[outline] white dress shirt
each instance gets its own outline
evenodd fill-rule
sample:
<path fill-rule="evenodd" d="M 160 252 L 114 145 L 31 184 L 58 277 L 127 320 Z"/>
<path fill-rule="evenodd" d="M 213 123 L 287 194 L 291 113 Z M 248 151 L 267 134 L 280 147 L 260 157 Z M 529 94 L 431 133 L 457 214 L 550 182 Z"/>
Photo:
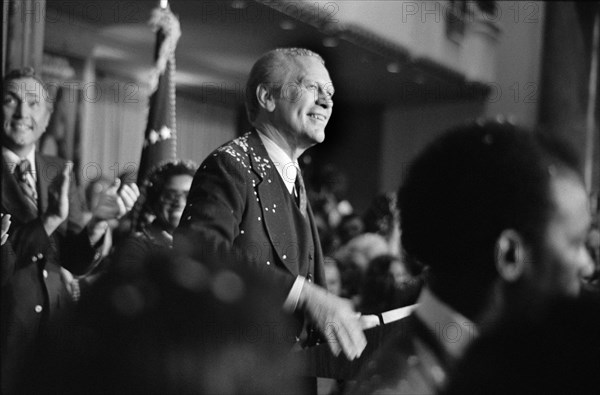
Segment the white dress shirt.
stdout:
<path fill-rule="evenodd" d="M 34 181 L 37 181 L 37 175 L 35 159 L 35 145 L 32 150 L 28 154 L 25 158 L 20 157 L 12 151 L 5 147 L 2 147 L 2 154 L 6 164 L 7 164 L 10 173 L 13 174 L 17 165 L 24 159 L 27 159 L 30 164 L 31 174 Z"/>
<path fill-rule="evenodd" d="M 299 171 L 299 166 L 298 162 L 291 159 L 284 150 L 280 147 L 272 140 L 261 132 L 257 132 L 265 147 L 268 154 L 271 160 L 274 164 L 278 172 L 285 184 L 290 194 L 291 194 L 294 188 L 296 178 Z"/>

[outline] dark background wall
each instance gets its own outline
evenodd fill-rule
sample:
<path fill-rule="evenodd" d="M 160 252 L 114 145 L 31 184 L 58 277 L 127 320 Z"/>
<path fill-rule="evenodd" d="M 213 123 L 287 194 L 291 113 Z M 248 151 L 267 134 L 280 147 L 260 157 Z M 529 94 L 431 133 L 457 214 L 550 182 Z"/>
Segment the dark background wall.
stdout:
<path fill-rule="evenodd" d="M 562 137 L 571 142 L 583 160 L 585 158 L 587 145 L 586 140 L 587 129 L 586 118 L 588 107 L 593 24 L 599 9 L 598 2 L 548 2 L 542 63 L 542 83 L 539 121 L 548 132 Z M 594 133 L 593 159 L 590 164 L 592 172 L 591 183 L 591 191 L 598 191 L 600 174 L 600 133 L 596 122 Z M 597 100 L 594 110 L 596 121 L 600 113 Z"/>
<path fill-rule="evenodd" d="M 332 164 L 342 172 L 347 181 L 347 197 L 353 205 L 356 210 L 360 212 L 367 208 L 379 188 L 377 171 L 381 160 L 382 107 L 378 105 L 361 104 L 348 104 L 336 102 L 334 106 L 334 112 L 326 131 L 326 138 L 324 143 L 314 147 L 308 152 L 314 159 L 316 165 L 322 167 L 328 164 Z"/>

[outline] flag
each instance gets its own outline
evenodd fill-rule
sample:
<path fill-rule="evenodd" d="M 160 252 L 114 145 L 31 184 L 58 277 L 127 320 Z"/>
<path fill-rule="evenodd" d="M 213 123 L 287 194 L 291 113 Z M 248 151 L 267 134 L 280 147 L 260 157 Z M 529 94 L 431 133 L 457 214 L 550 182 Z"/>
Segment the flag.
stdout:
<path fill-rule="evenodd" d="M 165 6 L 154 9 L 149 23 L 157 35 L 155 54 L 155 64 L 151 76 L 151 94 L 149 108 L 148 119 L 137 178 L 138 184 L 142 184 L 145 178 L 154 166 L 168 160 L 176 159 L 176 126 L 175 109 L 176 103 L 174 78 L 175 70 L 175 49 L 181 33 L 179 22 L 170 9 L 167 2 L 163 1 Z"/>

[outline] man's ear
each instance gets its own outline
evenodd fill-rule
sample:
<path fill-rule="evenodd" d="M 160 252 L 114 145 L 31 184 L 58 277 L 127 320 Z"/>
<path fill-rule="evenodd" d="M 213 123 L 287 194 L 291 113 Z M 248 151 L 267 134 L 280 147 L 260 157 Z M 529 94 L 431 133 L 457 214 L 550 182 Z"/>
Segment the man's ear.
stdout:
<path fill-rule="evenodd" d="M 256 89 L 256 95 L 259 105 L 263 108 L 269 112 L 274 111 L 276 105 L 274 99 L 273 90 L 268 87 L 264 84 L 259 84 Z"/>
<path fill-rule="evenodd" d="M 526 269 L 526 265 L 530 260 L 530 254 L 521 235 L 516 231 L 512 229 L 508 229 L 503 231 L 497 239 L 495 248 L 496 252 L 495 257 L 497 270 L 501 278 L 505 281 L 510 283 L 518 281 L 522 276 Z"/>

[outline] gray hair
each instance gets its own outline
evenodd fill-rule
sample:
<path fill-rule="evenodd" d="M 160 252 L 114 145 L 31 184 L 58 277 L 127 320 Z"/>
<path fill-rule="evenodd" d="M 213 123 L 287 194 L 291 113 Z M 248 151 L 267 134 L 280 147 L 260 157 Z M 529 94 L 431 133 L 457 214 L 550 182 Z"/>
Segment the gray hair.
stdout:
<path fill-rule="evenodd" d="M 279 77 L 285 72 L 289 70 L 293 59 L 304 56 L 311 56 L 316 58 L 324 65 L 325 63 L 322 57 L 318 54 L 310 50 L 302 48 L 277 48 L 262 55 L 253 66 L 246 83 L 245 102 L 248 119 L 251 123 L 255 120 L 260 107 L 256 95 L 256 89 L 261 84 L 269 84 L 270 88 L 274 89 L 274 93 L 278 93 L 281 88 Z"/>

